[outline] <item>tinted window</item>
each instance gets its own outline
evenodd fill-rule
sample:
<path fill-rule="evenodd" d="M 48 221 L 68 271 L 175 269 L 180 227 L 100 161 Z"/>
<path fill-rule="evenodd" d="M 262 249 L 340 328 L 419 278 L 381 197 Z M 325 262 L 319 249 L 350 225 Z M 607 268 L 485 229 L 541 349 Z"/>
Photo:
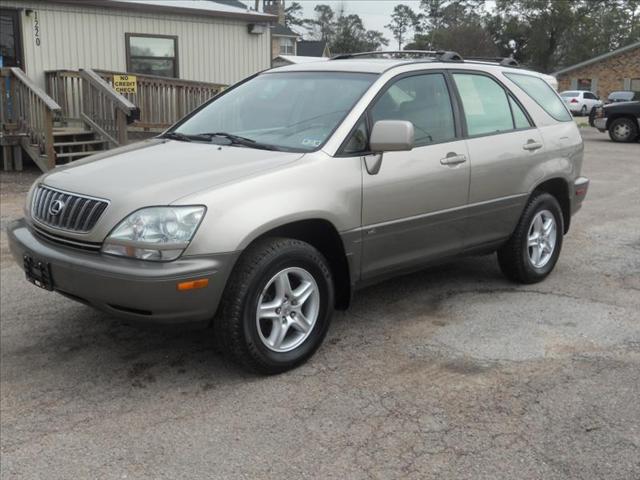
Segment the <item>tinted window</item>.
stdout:
<path fill-rule="evenodd" d="M 524 112 L 518 104 L 509 96 L 509 100 L 511 107 L 513 115 L 514 126 L 516 129 L 527 128 L 532 127 L 527 117 Z"/>
<path fill-rule="evenodd" d="M 588 99 L 596 100 L 598 98 L 595 95 L 589 92 L 585 92 L 584 95 L 585 98 Z"/>
<path fill-rule="evenodd" d="M 443 74 L 426 74 L 412 76 L 403 78 L 394 83 L 376 102 L 371 111 L 373 123 L 380 120 L 405 120 L 413 123 L 415 130 L 415 145 L 417 146 L 448 141 L 455 138 L 455 129 L 451 101 Z"/>
<path fill-rule="evenodd" d="M 573 119 L 571 115 L 558 97 L 556 93 L 547 82 L 539 78 L 530 75 L 511 73 L 504 74 L 523 90 L 554 119 L 561 121 L 572 121 Z"/>
<path fill-rule="evenodd" d="M 364 152 L 368 150 L 368 136 L 366 124 L 365 120 L 363 118 L 358 124 L 356 128 L 351 135 L 348 140 L 343 149 L 343 154 L 354 154 Z"/>
<path fill-rule="evenodd" d="M 579 96 L 579 92 L 573 91 L 566 91 L 564 92 L 560 93 L 561 97 L 568 98 L 578 97 Z"/>
<path fill-rule="evenodd" d="M 508 97 L 502 86 L 492 79 L 486 76 L 474 74 L 453 74 L 461 98 L 466 120 L 468 133 L 470 136 L 513 130 L 514 126 Z"/>

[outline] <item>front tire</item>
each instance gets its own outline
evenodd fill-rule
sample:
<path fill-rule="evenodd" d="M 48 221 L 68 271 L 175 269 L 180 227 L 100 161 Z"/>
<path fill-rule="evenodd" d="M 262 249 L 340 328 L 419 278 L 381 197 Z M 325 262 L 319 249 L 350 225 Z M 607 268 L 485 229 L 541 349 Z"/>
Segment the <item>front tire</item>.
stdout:
<path fill-rule="evenodd" d="M 635 141 L 638 135 L 638 128 L 635 122 L 629 118 L 617 118 L 609 125 L 609 137 L 615 142 L 629 143 Z"/>
<path fill-rule="evenodd" d="M 511 280 L 520 283 L 528 284 L 540 282 L 550 274 L 558 260 L 562 245 L 564 229 L 562 211 L 558 202 L 554 196 L 544 192 L 533 194 L 526 207 L 513 234 L 507 243 L 498 250 L 498 259 L 500 267 L 505 276 Z"/>
<path fill-rule="evenodd" d="M 221 310 L 214 324 L 222 349 L 237 363 L 249 371 L 266 374 L 277 374 L 296 367 L 308 359 L 321 344 L 329 328 L 334 305 L 334 288 L 329 264 L 322 254 L 309 244 L 298 240 L 281 238 L 270 238 L 258 242 L 244 253 L 230 278 L 223 298 Z"/>

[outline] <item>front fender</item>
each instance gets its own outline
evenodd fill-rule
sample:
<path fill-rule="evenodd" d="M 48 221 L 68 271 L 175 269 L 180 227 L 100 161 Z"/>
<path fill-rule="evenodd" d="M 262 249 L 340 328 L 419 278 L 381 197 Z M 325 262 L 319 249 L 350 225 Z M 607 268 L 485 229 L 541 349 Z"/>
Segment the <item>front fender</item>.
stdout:
<path fill-rule="evenodd" d="M 208 209 L 204 220 L 185 254 L 194 255 L 242 251 L 255 239 L 273 229 L 299 220 L 320 219 L 329 221 L 340 233 L 361 226 L 361 211 L 362 167 L 360 158 L 333 158 L 322 152 L 315 152 L 295 162 L 265 173 L 183 198 L 179 204 L 206 204 Z"/>

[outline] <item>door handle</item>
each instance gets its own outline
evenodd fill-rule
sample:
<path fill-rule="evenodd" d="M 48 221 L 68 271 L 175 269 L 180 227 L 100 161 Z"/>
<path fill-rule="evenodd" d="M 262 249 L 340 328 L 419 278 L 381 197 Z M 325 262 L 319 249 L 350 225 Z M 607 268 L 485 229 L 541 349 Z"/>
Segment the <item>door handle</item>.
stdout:
<path fill-rule="evenodd" d="M 466 162 L 466 157 L 465 155 L 457 154 L 455 152 L 451 152 L 447 154 L 445 158 L 440 159 L 440 164 L 450 166 L 460 164 Z"/>
<path fill-rule="evenodd" d="M 524 150 L 533 151 L 542 148 L 543 145 L 540 143 L 530 139 L 527 142 L 523 147 Z"/>

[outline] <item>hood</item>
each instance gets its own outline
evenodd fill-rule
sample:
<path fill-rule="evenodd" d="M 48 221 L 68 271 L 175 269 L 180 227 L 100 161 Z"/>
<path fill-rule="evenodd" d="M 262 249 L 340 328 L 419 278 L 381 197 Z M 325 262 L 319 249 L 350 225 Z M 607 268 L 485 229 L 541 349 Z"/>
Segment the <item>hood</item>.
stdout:
<path fill-rule="evenodd" d="M 605 104 L 604 107 L 605 109 L 609 109 L 617 107 L 626 107 L 630 105 L 639 105 L 640 101 L 636 100 L 632 100 L 628 101 L 618 101 Z"/>
<path fill-rule="evenodd" d="M 224 146 L 206 143 L 186 142 L 162 139 L 153 139 L 99 154 L 54 170 L 43 178 L 43 183 L 52 187 L 71 192 L 108 199 L 117 204 L 127 203 L 131 209 L 152 205 L 167 205 L 187 195 L 256 174 L 296 160 L 301 157 L 301 153 L 279 152 L 232 146 Z"/>

